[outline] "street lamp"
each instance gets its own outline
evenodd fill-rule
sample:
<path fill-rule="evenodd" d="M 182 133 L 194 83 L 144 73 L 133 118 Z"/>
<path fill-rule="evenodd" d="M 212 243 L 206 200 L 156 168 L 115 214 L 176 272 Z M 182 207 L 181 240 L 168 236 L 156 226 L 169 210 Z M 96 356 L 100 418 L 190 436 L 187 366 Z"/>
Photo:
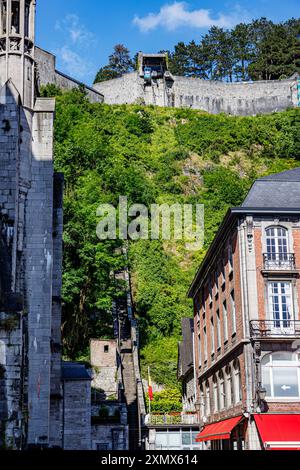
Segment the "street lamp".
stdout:
<path fill-rule="evenodd" d="M 264 410 L 265 399 L 266 397 L 267 392 L 265 388 L 266 387 L 263 387 L 261 383 L 257 385 L 259 386 L 258 387 L 256 393 L 257 400 L 257 404 L 261 412 L 265 411 Z"/>

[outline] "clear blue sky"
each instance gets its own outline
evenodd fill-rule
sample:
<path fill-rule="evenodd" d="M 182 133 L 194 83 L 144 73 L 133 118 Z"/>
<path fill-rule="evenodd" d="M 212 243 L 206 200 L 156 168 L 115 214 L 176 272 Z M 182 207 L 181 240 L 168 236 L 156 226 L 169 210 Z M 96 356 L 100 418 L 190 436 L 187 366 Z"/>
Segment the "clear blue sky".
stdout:
<path fill-rule="evenodd" d="M 299 0 L 239 0 L 235 1 L 189 0 L 185 2 L 178 0 L 154 0 L 148 1 L 118 0 L 37 0 L 37 44 L 57 55 L 57 65 L 58 69 L 78 79 L 90 84 L 100 66 L 105 65 L 114 45 L 118 43 L 123 43 L 134 53 L 140 50 L 147 52 L 156 52 L 162 49 L 172 49 L 174 45 L 180 41 L 198 40 L 212 24 L 228 27 L 242 21 L 265 16 L 274 21 L 282 21 L 292 17 L 299 17 L 300 9 Z"/>

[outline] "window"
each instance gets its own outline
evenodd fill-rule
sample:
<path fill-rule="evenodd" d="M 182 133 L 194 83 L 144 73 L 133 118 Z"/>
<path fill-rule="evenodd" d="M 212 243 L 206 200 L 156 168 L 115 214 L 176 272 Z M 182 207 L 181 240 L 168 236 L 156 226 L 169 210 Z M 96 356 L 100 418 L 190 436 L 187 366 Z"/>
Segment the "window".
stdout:
<path fill-rule="evenodd" d="M 25 3 L 25 22 L 24 31 L 25 37 L 29 37 L 29 30 L 30 12 L 30 8 L 31 0 L 26 0 Z"/>
<path fill-rule="evenodd" d="M 219 400 L 220 410 L 223 410 L 225 407 L 225 395 L 226 397 L 225 390 L 225 386 L 224 375 L 222 371 L 220 371 L 219 374 Z"/>
<path fill-rule="evenodd" d="M 221 279 L 221 285 L 224 290 L 226 280 L 225 273 L 225 268 L 223 263 L 220 263 L 220 267 Z"/>
<path fill-rule="evenodd" d="M 110 346 L 106 345 L 104 347 L 104 353 L 108 353 L 109 351 L 109 347 Z"/>
<path fill-rule="evenodd" d="M 290 328 L 292 325 L 290 320 L 294 319 L 293 318 L 292 297 L 291 288 L 291 282 L 269 282 L 268 285 L 269 314 L 270 320 L 274 320 L 273 324 L 273 328 Z"/>
<path fill-rule="evenodd" d="M 217 296 L 219 291 L 218 284 L 218 279 L 219 275 L 217 267 L 215 267 L 214 276 L 215 292 L 215 296 Z"/>
<path fill-rule="evenodd" d="M 209 383 L 210 382 L 206 381 L 205 388 L 205 416 L 209 416 L 210 414 L 210 388 Z"/>
<path fill-rule="evenodd" d="M 232 370 L 230 366 L 229 365 L 226 369 L 226 407 L 229 408 L 232 406 L 233 402 L 233 396 L 232 377 Z"/>
<path fill-rule="evenodd" d="M 20 6 L 19 1 L 13 1 L 12 3 L 11 22 L 11 32 L 14 34 L 19 34 L 20 32 Z"/>
<path fill-rule="evenodd" d="M 235 334 L 236 332 L 236 326 L 237 328 L 236 321 L 236 313 L 235 298 L 235 294 L 234 290 L 232 290 L 230 296 L 231 312 L 232 330 L 232 334 Z"/>
<path fill-rule="evenodd" d="M 266 238 L 267 252 L 269 256 L 272 261 L 276 261 L 279 259 L 287 259 L 288 247 L 288 232 L 285 228 L 281 227 L 271 227 L 266 230 Z"/>
<path fill-rule="evenodd" d="M 207 334 L 206 327 L 203 328 L 204 344 L 204 360 L 207 361 L 208 354 L 207 347 Z"/>
<path fill-rule="evenodd" d="M 200 321 L 200 307 L 201 309 L 200 305 L 201 305 L 200 299 L 200 295 L 198 294 L 196 295 L 195 304 L 195 309 L 196 317 L 198 325 L 199 325 Z"/>
<path fill-rule="evenodd" d="M 211 306 L 212 302 L 212 285 L 210 280 L 208 284 L 209 299 L 209 303 Z"/>
<path fill-rule="evenodd" d="M 1 3 L 1 34 L 6 34 L 7 28 L 7 4 L 6 0 L 3 0 Z"/>
<path fill-rule="evenodd" d="M 216 376 L 214 376 L 213 379 L 213 398 L 214 412 L 218 412 L 219 408 L 218 388 L 218 382 Z"/>
<path fill-rule="evenodd" d="M 242 400 L 241 380 L 241 376 L 240 365 L 238 360 L 237 359 L 234 363 L 233 377 L 234 381 L 234 403 L 237 404 L 241 402 Z"/>
<path fill-rule="evenodd" d="M 205 415 L 205 400 L 203 388 L 203 385 L 201 385 L 200 388 L 200 416 L 202 419 Z"/>
<path fill-rule="evenodd" d="M 227 342 L 228 340 L 228 321 L 227 304 L 225 300 L 223 303 L 223 319 L 224 337 L 224 342 Z"/>
<path fill-rule="evenodd" d="M 232 244 L 230 243 L 228 247 L 228 259 L 229 269 L 229 273 L 232 273 L 233 269 L 233 253 Z"/>
<path fill-rule="evenodd" d="M 298 353 L 282 352 L 276 352 L 265 356 L 262 360 L 262 377 L 263 385 L 266 389 L 268 398 L 300 398 L 300 362 Z"/>
<path fill-rule="evenodd" d="M 215 350 L 215 346 L 214 329 L 214 320 L 212 316 L 211 318 L 210 328 L 211 336 L 211 354 L 214 354 Z"/>
<path fill-rule="evenodd" d="M 216 313 L 217 323 L 217 348 L 220 349 L 221 347 L 221 323 L 220 314 L 220 310 L 218 309 Z"/>
<path fill-rule="evenodd" d="M 201 340 L 201 336 L 199 333 L 198 338 L 198 364 L 200 368 L 202 364 L 202 355 Z"/>

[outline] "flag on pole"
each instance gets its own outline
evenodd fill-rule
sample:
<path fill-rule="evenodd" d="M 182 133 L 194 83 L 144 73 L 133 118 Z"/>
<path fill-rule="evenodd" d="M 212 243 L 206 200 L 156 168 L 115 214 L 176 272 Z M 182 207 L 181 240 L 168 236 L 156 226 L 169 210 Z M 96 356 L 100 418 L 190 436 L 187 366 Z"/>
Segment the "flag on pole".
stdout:
<path fill-rule="evenodd" d="M 148 368 L 148 390 L 149 400 L 152 401 L 153 401 L 153 393 L 152 382 L 150 374 L 150 368 Z"/>

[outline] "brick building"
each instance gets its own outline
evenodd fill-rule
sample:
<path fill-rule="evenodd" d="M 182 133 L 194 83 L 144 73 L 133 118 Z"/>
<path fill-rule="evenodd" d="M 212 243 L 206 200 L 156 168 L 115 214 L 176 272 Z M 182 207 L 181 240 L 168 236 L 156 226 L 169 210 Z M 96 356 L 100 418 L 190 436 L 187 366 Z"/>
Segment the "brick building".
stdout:
<path fill-rule="evenodd" d="M 249 449 L 300 448 L 300 316 L 299 312 L 300 292 L 299 270 L 300 266 L 300 168 L 259 179 L 255 182 L 242 206 L 229 210 L 190 288 L 189 295 L 194 300 L 194 326 L 197 397 L 197 408 L 202 429 L 198 438 L 209 449 Z"/>

